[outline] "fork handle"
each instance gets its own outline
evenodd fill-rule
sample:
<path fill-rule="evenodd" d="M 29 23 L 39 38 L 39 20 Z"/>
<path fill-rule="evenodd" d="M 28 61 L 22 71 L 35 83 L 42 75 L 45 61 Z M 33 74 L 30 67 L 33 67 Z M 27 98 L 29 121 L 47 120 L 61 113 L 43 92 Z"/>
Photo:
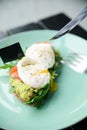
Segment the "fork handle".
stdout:
<path fill-rule="evenodd" d="M 59 31 L 55 36 L 50 39 L 51 40 L 52 40 L 56 39 L 70 31 L 76 26 L 86 17 L 87 17 L 87 7 L 85 7 L 78 15 L 67 24 L 60 30 Z"/>

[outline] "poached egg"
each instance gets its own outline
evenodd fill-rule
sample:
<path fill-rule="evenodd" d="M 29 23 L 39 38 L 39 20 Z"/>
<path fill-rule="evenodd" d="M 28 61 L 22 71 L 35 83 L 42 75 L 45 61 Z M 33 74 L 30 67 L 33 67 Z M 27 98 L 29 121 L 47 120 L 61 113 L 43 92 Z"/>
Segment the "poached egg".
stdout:
<path fill-rule="evenodd" d="M 53 67 L 53 66 L 55 62 L 55 55 L 53 49 L 50 44 L 41 43 L 39 44 L 34 44 L 29 47 L 26 51 L 25 53 L 25 57 L 24 57 L 19 61 L 17 65 L 18 71 L 19 76 L 22 81 L 27 84 L 33 88 L 42 88 L 43 86 L 44 85 L 48 83 L 50 83 L 50 78 L 51 78 L 50 74 L 48 70 L 49 68 Z"/>

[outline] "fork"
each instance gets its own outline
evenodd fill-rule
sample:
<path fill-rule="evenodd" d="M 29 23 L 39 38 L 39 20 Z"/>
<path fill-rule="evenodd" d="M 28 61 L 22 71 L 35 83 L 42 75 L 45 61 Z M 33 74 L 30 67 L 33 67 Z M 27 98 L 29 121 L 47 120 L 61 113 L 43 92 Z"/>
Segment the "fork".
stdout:
<path fill-rule="evenodd" d="M 61 61 L 61 63 L 65 64 L 66 65 L 75 71 L 81 73 L 87 73 L 87 55 L 85 55 L 73 52 L 74 53 L 70 53 L 68 56 L 67 55 L 65 59 L 64 57 Z"/>

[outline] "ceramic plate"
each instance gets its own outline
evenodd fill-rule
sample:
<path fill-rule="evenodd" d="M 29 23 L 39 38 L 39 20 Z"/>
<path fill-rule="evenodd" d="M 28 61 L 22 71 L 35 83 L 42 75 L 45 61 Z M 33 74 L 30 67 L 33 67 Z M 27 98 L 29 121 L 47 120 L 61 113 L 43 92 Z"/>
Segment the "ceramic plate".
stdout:
<path fill-rule="evenodd" d="M 59 87 L 58 89 L 51 98 L 47 100 L 46 104 L 40 109 L 39 110 L 30 106 L 26 105 L 25 105 L 18 100 L 15 96 L 9 93 L 9 79 L 8 70 L 0 70 L 0 127 L 5 129 L 8 130 L 53 130 L 62 129 L 69 126 L 73 125 L 87 116 L 87 75 L 78 73 L 72 70 L 65 65 L 63 65 L 61 72 L 61 74 L 57 81 Z M 36 42 L 41 42 L 46 41 L 58 32 L 55 31 L 47 30 L 38 31 L 40 30 L 37 31 L 31 31 L 17 34 L 6 38 L 0 41 L 0 48 L 10 45 L 16 42 L 20 42 L 21 48 L 25 51 L 27 47 Z M 56 40 L 52 41 L 52 45 L 56 50 L 60 51 L 61 56 L 64 57 L 71 52 L 76 52 L 80 53 L 87 54 L 87 41 L 81 38 L 74 35 L 68 34 L 66 34 L 66 35 Z M 1 66 L 2 62 L 0 59 L 0 64 Z"/>

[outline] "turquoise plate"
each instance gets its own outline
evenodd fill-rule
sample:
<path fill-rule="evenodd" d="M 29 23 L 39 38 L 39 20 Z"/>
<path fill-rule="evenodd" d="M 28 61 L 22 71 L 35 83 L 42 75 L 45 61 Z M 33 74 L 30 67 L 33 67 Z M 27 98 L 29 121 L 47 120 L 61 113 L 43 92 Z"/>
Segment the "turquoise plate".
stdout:
<path fill-rule="evenodd" d="M 58 89 L 51 98 L 49 98 L 44 106 L 40 109 L 39 110 L 30 106 L 26 105 L 25 105 L 18 100 L 15 96 L 9 93 L 9 79 L 8 70 L 0 70 L 0 127 L 9 130 L 51 130 L 62 129 L 72 125 L 76 123 L 81 120 L 87 116 L 87 75 L 78 73 L 72 70 L 65 65 L 63 65 L 61 72 L 61 74 L 58 79 L 57 81 L 59 85 Z M 16 42 L 20 42 L 21 45 L 23 50 L 25 51 L 27 47 L 36 42 L 41 42 L 46 41 L 58 32 L 54 31 L 48 30 L 39 30 L 37 31 L 31 31 L 17 34 L 6 38 L 0 41 L 0 48 L 7 46 Z M 68 55 L 68 53 L 73 52 L 77 52 L 85 54 L 87 54 L 87 41 L 81 38 L 74 35 L 68 34 L 66 34 L 66 35 L 56 40 L 52 41 L 52 45 L 53 45 L 55 49 L 59 50 L 62 57 L 64 57 Z M 1 58 L 0 60 L 0 66 L 2 63 Z"/>

